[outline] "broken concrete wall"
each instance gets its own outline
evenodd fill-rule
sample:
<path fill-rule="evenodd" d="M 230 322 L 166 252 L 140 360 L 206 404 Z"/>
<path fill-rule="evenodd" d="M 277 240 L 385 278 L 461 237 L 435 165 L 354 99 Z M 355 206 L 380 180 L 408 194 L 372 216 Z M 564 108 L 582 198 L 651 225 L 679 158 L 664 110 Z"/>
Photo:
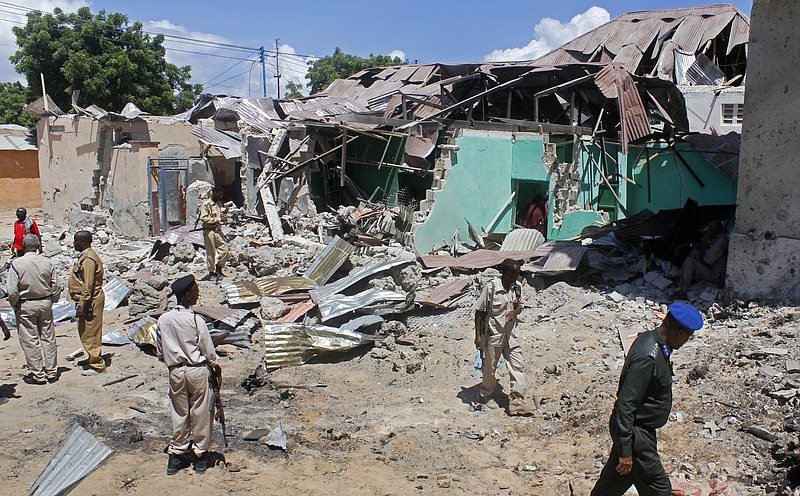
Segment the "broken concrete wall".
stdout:
<path fill-rule="evenodd" d="M 148 158 L 157 158 L 166 149 L 173 157 L 176 147 L 182 150 L 186 157 L 199 155 L 199 146 L 196 138 L 190 135 L 191 125 L 183 121 L 152 119 L 128 121 L 98 121 L 85 116 L 71 115 L 41 120 L 37 124 L 39 151 L 39 163 L 43 208 L 46 216 L 57 224 L 69 224 L 71 214 L 74 220 L 83 217 L 82 212 L 88 213 L 95 207 L 105 208 L 113 215 L 108 227 L 118 232 L 134 236 L 146 236 L 150 234 L 149 204 L 147 180 Z"/>
<path fill-rule="evenodd" d="M 1 150 L 0 155 L 0 208 L 16 209 L 21 206 L 31 209 L 41 207 L 42 203 L 38 163 L 38 152 L 34 150 Z"/>
<path fill-rule="evenodd" d="M 748 89 L 746 93 L 736 218 L 736 226 L 731 238 L 726 286 L 730 297 L 770 301 L 786 299 L 800 302 L 800 286 L 797 281 L 800 265 L 800 177 L 797 172 L 800 168 L 800 128 L 796 117 L 800 114 L 800 88 L 796 83 L 800 74 L 800 33 L 796 28 L 798 13 L 796 2 L 788 0 L 775 1 L 757 0 L 753 4 L 748 72 Z"/>

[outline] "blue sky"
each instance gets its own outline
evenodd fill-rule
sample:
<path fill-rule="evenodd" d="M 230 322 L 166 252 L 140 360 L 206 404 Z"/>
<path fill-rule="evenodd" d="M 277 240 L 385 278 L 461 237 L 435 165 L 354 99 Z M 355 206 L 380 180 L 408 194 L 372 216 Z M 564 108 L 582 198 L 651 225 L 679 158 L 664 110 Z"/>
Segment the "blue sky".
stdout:
<path fill-rule="evenodd" d="M 522 59 L 544 52 L 605 21 L 628 11 L 709 5 L 720 2 L 701 0 L 604 1 L 564 0 L 557 2 L 510 0 L 495 3 L 478 0 L 329 0 L 277 1 L 231 0 L 224 2 L 201 0 L 139 0 L 135 1 L 93 0 L 5 0 L 0 3 L 0 82 L 18 78 L 7 58 L 13 51 L 14 38 L 10 31 L 13 20 L 24 21 L 16 12 L 34 8 L 51 11 L 56 5 L 70 11 L 86 4 L 94 11 L 124 12 L 130 19 L 142 21 L 148 31 L 250 47 L 274 49 L 276 37 L 284 55 L 276 60 L 283 68 L 284 80 L 304 81 L 304 63 L 312 56 L 327 56 L 337 47 L 348 53 L 361 55 L 394 53 L 419 63 Z M 210 91 L 257 96 L 260 91 L 260 70 L 253 54 L 174 41 L 164 45 L 177 49 L 167 53 L 169 59 L 178 65 L 193 65 L 193 80 L 207 85 Z M 274 56 L 268 59 L 268 93 L 275 94 Z M 749 16 L 753 0 L 736 0 L 731 2 Z M 188 50 L 246 59 L 241 61 L 177 51 Z"/>

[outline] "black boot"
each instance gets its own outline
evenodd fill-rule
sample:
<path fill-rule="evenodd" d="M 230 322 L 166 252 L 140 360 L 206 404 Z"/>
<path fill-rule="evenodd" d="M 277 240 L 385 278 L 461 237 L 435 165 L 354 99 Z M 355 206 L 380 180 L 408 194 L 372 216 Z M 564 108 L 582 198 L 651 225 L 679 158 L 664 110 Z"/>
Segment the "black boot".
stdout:
<path fill-rule="evenodd" d="M 205 473 L 208 467 L 207 458 L 207 454 L 203 453 L 197 460 L 194 467 L 195 473 L 199 475 Z"/>
<path fill-rule="evenodd" d="M 180 471 L 190 466 L 191 462 L 184 457 L 180 455 L 169 454 L 168 462 L 167 467 L 167 475 L 175 475 Z"/>

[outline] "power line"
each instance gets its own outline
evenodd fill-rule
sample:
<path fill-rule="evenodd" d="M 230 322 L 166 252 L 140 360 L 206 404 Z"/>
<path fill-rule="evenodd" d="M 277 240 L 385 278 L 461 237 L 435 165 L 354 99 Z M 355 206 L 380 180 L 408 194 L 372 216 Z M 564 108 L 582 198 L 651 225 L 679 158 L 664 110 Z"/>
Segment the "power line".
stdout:
<path fill-rule="evenodd" d="M 249 59 L 242 59 L 237 62 L 224 71 L 218 75 L 209 80 L 208 82 L 203 84 L 203 86 L 204 86 L 212 82 L 216 79 L 222 76 L 244 61 Z"/>

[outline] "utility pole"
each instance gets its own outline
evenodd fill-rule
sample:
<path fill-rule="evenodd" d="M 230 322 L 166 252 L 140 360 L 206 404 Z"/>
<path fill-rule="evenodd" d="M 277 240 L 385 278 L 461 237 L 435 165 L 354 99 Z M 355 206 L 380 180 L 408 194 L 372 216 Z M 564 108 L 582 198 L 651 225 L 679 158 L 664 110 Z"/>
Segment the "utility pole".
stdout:
<path fill-rule="evenodd" d="M 279 66 L 279 48 L 278 41 L 279 43 L 279 38 L 275 40 L 276 73 L 274 77 L 277 79 L 277 99 L 280 99 L 280 82 L 281 76 Z"/>
<path fill-rule="evenodd" d="M 266 80 L 266 68 L 265 51 L 264 46 L 261 46 L 259 51 L 260 55 L 260 59 L 262 72 L 262 89 L 263 97 L 267 97 Z"/>

